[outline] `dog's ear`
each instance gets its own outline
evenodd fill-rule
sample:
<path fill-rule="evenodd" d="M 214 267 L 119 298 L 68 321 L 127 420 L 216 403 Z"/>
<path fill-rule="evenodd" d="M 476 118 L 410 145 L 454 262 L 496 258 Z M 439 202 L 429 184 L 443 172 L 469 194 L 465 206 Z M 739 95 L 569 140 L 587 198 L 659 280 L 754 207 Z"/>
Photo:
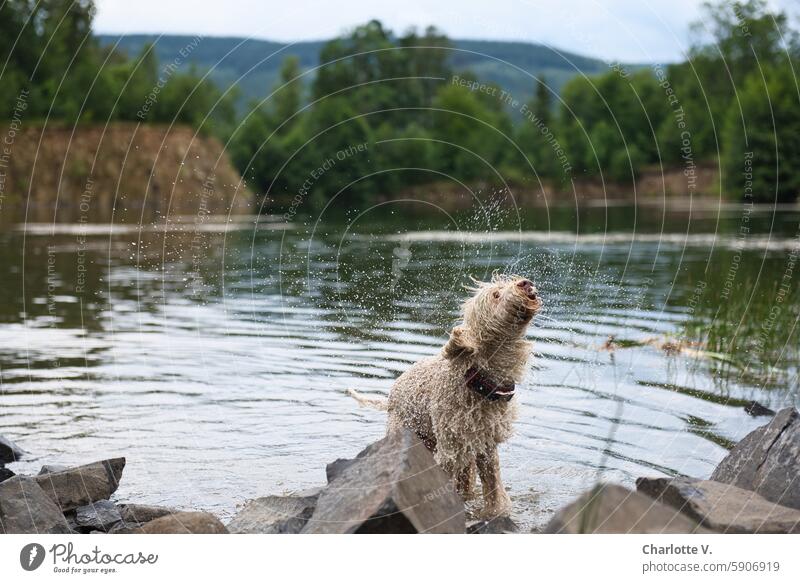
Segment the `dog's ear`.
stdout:
<path fill-rule="evenodd" d="M 445 358 L 453 360 L 459 357 L 464 357 L 473 354 L 476 350 L 467 342 L 465 328 L 458 326 L 451 331 L 450 337 L 443 350 Z"/>

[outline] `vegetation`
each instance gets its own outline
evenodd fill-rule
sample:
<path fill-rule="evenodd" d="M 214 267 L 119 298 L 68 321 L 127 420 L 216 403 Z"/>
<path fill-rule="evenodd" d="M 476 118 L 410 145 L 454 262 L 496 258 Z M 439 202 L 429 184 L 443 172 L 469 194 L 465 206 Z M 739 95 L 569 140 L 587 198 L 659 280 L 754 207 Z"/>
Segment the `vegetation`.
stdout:
<path fill-rule="evenodd" d="M 620 182 L 633 181 L 646 168 L 679 167 L 686 177 L 685 195 L 694 195 L 698 163 L 719 161 L 723 171 L 723 189 L 734 198 L 763 202 L 794 200 L 800 191 L 800 96 L 792 69 L 798 64 L 798 42 L 783 13 L 771 13 L 763 0 L 749 0 L 743 3 L 705 4 L 706 13 L 686 62 L 664 67 L 633 68 L 613 64 L 606 73 L 593 77 L 579 76 L 568 82 L 558 97 L 544 78 L 530 79 L 532 98 L 523 104 L 513 93 L 452 65 L 464 57 L 450 58 L 452 45 L 436 30 L 396 38 L 375 21 L 323 46 L 318 70 L 302 110 L 287 123 L 280 106 L 280 93 L 290 90 L 297 105 L 299 70 L 283 71 L 273 103 L 260 104 L 233 138 L 235 159 L 260 190 L 274 196 L 298 194 L 319 206 L 341 190 L 336 203 L 358 202 L 420 182 L 447 179 L 468 183 L 484 180 L 500 186 L 501 180 L 528 181 L 544 178 L 566 186 L 574 178 L 592 177 Z M 348 144 L 363 140 L 369 145 L 369 154 L 347 158 L 308 182 L 309 174 Z M 310 185 L 307 197 L 302 183 Z"/>
<path fill-rule="evenodd" d="M 227 141 L 234 163 L 260 194 L 299 205 L 357 204 L 431 180 L 502 186 L 504 181 L 534 184 L 542 178 L 567 188 L 575 177 L 630 182 L 647 168 L 680 167 L 686 178 L 686 194 L 694 194 L 696 166 L 703 162 L 720 162 L 724 191 L 736 199 L 770 202 L 796 200 L 800 188 L 800 92 L 794 73 L 799 63 L 800 45 L 784 14 L 771 12 L 764 0 L 707 4 L 686 62 L 666 66 L 632 67 L 610 63 L 599 76 L 579 75 L 565 83 L 557 54 L 542 47 L 503 42 L 502 56 L 492 55 L 497 43 L 452 42 L 434 27 L 397 36 L 374 20 L 328 43 L 303 43 L 295 47 L 257 100 L 237 110 L 235 90 L 222 93 L 208 78 L 212 77 L 229 87 L 275 60 L 257 40 L 231 45 L 235 40 L 170 37 L 166 43 L 146 44 L 143 37 L 105 38 L 115 46 L 104 47 L 91 34 L 93 3 L 89 0 L 14 0 L 0 4 L 0 57 L 8 61 L 0 85 L 0 116 L 12 118 L 19 95 L 26 95 L 28 116 L 74 122 L 116 120 L 186 123 L 212 131 Z M 573 60 L 582 71 L 599 72 L 598 61 L 577 57 Z M 236 49 L 235 66 L 218 56 L 221 46 Z M 537 77 L 520 72 L 536 63 L 538 69 L 554 73 Z M 128 58 L 118 49 L 138 47 L 136 58 Z"/>
<path fill-rule="evenodd" d="M 67 122 L 104 122 L 114 120 L 185 123 L 215 131 L 227 131 L 235 119 L 232 98 L 224 98 L 217 88 L 194 72 L 179 72 L 173 63 L 159 63 L 151 45 L 144 46 L 137 58 L 130 59 L 113 49 L 103 48 L 92 34 L 91 27 L 95 9 L 92 0 L 7 0 L 0 4 L 0 62 L 5 64 L 0 73 L 0 118 L 13 119 L 23 109 L 27 120 L 53 120 Z"/>

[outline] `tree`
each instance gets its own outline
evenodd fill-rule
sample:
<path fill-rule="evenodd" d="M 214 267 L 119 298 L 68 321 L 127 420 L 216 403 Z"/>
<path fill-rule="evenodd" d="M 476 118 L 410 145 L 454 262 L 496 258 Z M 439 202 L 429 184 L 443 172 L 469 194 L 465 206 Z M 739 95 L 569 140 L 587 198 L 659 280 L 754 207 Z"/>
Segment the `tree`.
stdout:
<path fill-rule="evenodd" d="M 279 124 L 290 119 L 297 113 L 301 106 L 302 100 L 302 86 L 299 78 L 300 72 L 299 59 L 295 56 L 290 56 L 283 61 L 280 73 L 280 79 L 279 86 L 276 88 L 277 92 L 273 98 L 274 109 L 276 121 Z"/>
<path fill-rule="evenodd" d="M 766 67 L 762 73 L 754 73 L 748 78 L 739 94 L 741 112 L 736 104 L 731 104 L 726 122 L 724 146 L 724 184 L 727 191 L 739 198 L 751 198 L 757 202 L 783 202 L 796 200 L 800 192 L 800 106 L 798 99 L 796 80 L 791 67 L 785 65 Z"/>

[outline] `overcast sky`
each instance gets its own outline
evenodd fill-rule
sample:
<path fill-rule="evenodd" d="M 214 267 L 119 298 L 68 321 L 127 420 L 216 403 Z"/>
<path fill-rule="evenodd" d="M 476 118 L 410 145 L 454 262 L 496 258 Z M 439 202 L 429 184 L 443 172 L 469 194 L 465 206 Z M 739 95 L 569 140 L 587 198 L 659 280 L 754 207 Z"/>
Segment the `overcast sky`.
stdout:
<path fill-rule="evenodd" d="M 129 33 L 133 32 L 240 36 L 282 41 L 327 39 L 369 19 L 378 18 L 398 33 L 412 25 L 423 26 L 434 24 L 453 38 L 516 40 L 541 43 L 590 56 L 627 62 L 667 62 L 681 59 L 688 42 L 688 24 L 697 19 L 701 2 L 697 0 L 345 0 L 334 1 L 300 0 L 271 0 L 259 2 L 251 0 L 96 0 L 98 10 L 94 28 L 100 33 Z M 771 4 L 797 15 L 798 0 L 772 0 Z"/>

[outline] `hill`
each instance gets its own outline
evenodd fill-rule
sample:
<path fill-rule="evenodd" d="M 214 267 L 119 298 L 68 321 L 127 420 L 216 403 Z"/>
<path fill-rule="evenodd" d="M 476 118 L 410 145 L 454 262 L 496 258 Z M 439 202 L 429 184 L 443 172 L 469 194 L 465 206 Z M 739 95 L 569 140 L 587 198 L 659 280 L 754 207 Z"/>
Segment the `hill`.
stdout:
<path fill-rule="evenodd" d="M 46 126 L 30 124 L 17 135 L 4 172 L 2 215 L 3 222 L 115 223 L 120 224 L 158 223 L 166 217 L 187 216 L 204 220 L 206 215 L 246 214 L 253 211 L 252 194 L 228 159 L 218 139 L 197 133 L 189 127 L 114 122 L 106 125 L 82 125 L 75 127 L 50 124 Z"/>
<path fill-rule="evenodd" d="M 244 103 L 263 98 L 276 83 L 281 64 L 288 55 L 297 56 L 304 71 L 317 66 L 320 49 L 328 41 L 312 41 L 287 44 L 270 41 L 232 37 L 198 37 L 175 35 L 97 35 L 103 46 L 114 46 L 133 58 L 149 43 L 154 43 L 157 57 L 162 64 L 174 62 L 181 69 L 186 70 L 193 67 L 202 72 L 210 71 L 210 77 L 222 89 L 236 83 L 241 91 L 240 102 Z M 558 90 L 571 78 L 580 73 L 591 75 L 607 71 L 610 67 L 603 61 L 532 43 L 471 40 L 452 40 L 451 64 L 456 71 L 471 70 L 482 81 L 496 83 L 520 100 L 528 100 L 533 94 L 533 81 L 525 72 L 538 76 L 544 75 L 551 86 Z"/>

